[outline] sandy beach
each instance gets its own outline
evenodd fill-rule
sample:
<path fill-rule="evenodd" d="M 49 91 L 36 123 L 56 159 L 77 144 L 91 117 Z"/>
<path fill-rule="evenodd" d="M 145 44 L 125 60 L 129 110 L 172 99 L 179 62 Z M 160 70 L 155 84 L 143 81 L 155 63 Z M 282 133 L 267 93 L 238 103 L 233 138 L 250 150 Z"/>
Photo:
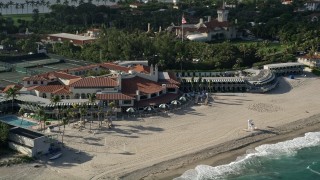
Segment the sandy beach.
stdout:
<path fill-rule="evenodd" d="M 298 76 L 294 79 L 280 78 L 279 86 L 272 91 L 264 94 L 230 93 L 214 93 L 215 99 L 209 106 L 193 106 L 170 113 L 168 117 L 130 118 L 126 117 L 122 120 L 114 121 L 115 129 L 104 128 L 98 130 L 98 122 L 93 123 L 93 133 L 89 133 L 89 124 L 86 125 L 86 130 L 80 131 L 69 126 L 66 127 L 64 142 L 66 146 L 63 150 L 63 157 L 50 162 L 45 155 L 34 163 L 43 165 L 36 169 L 31 164 L 0 168 L 0 179 L 59 179 L 63 178 L 72 179 L 171 179 L 178 176 L 186 170 L 191 169 L 200 164 L 216 165 L 223 164 L 233 161 L 248 150 L 261 144 L 278 142 L 299 136 L 303 136 L 305 132 L 320 131 L 320 85 L 320 78 L 309 75 L 305 77 Z M 252 132 L 245 131 L 248 119 L 252 119 L 259 130 Z M 82 153 L 76 153 L 79 149 Z"/>

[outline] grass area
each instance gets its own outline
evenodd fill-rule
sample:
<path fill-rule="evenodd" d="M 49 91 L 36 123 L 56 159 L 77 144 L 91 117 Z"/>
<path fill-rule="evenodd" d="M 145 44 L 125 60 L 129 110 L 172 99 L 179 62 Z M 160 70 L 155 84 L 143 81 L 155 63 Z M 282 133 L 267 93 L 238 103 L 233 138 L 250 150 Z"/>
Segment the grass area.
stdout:
<path fill-rule="evenodd" d="M 14 21 L 14 25 L 18 26 L 19 25 L 18 21 L 19 19 L 22 20 L 28 21 L 32 21 L 32 14 L 11 14 L 13 15 L 9 14 L 11 15 L 2 15 L 3 17 L 7 19 L 10 18 Z"/>
<path fill-rule="evenodd" d="M 320 69 L 318 68 L 314 68 L 313 70 L 312 68 L 312 73 L 318 76 L 320 76 Z"/>

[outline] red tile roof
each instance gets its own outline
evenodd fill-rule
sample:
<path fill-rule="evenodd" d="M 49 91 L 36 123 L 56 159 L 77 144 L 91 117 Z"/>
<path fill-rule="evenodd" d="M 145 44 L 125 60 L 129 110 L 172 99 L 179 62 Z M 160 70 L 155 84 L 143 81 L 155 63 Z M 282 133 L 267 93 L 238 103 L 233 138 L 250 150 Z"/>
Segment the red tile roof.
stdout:
<path fill-rule="evenodd" d="M 46 81 L 49 79 L 36 75 L 38 76 L 25 77 L 24 76 L 23 81 Z"/>
<path fill-rule="evenodd" d="M 148 66 L 141 65 L 137 65 L 132 69 L 135 71 L 139 73 L 143 73 L 148 74 L 150 73 L 150 67 Z"/>
<path fill-rule="evenodd" d="M 215 28 L 218 27 L 222 28 L 224 27 L 228 27 L 230 26 L 229 22 L 225 21 L 226 22 L 219 22 L 218 20 L 214 19 L 209 22 L 204 23 L 209 30 L 214 31 Z"/>
<path fill-rule="evenodd" d="M 123 79 L 122 80 L 122 92 L 130 96 L 135 96 L 136 94 L 136 90 L 138 90 L 143 94 L 149 94 L 158 92 L 162 90 L 162 85 L 156 82 L 139 77 L 133 77 L 135 78 Z"/>
<path fill-rule="evenodd" d="M 96 94 L 96 98 L 100 100 L 132 100 L 136 98 L 134 98 L 121 93 L 109 93 L 107 94 Z"/>
<path fill-rule="evenodd" d="M 35 88 L 34 89 L 40 92 L 45 93 L 60 94 L 69 94 L 71 93 L 68 86 L 60 85 L 48 85 L 46 86 L 39 86 Z"/>
<path fill-rule="evenodd" d="M 310 55 L 306 54 L 308 55 L 304 55 L 297 58 L 303 58 L 313 60 L 320 59 L 320 55 Z"/>
<path fill-rule="evenodd" d="M 58 95 L 65 94 L 70 94 L 73 92 L 70 92 L 69 88 L 68 87 L 65 87 L 64 88 L 57 90 L 51 93 L 53 94 L 57 94 L 55 95 L 60 94 Z M 65 89 L 67 88 L 68 88 L 69 89 Z"/>
<path fill-rule="evenodd" d="M 100 67 L 105 68 L 111 70 L 115 70 L 125 72 L 129 72 L 130 68 L 122 66 L 112 63 L 102 63 L 101 62 Z"/>
<path fill-rule="evenodd" d="M 91 77 L 87 77 L 89 78 L 85 78 L 81 79 L 70 85 L 72 87 L 114 87 L 118 86 L 118 82 L 110 78 L 106 77 L 97 77 L 93 78 Z"/>
<path fill-rule="evenodd" d="M 76 79 L 81 77 L 77 76 L 65 73 L 66 72 L 48 72 L 50 73 L 39 74 L 34 76 L 28 77 L 23 78 L 23 81 L 46 81 L 52 79 L 58 78 L 65 79 Z"/>
<path fill-rule="evenodd" d="M 92 69 L 99 66 L 100 65 L 95 64 L 93 65 L 84 66 L 68 69 L 64 71 L 70 72 L 68 71 L 80 71 Z"/>
<path fill-rule="evenodd" d="M 67 80 L 73 79 L 77 79 L 82 77 L 78 76 L 77 76 L 65 73 L 66 72 L 53 72 L 53 75 L 58 78 L 65 79 L 69 79 Z"/>
<path fill-rule="evenodd" d="M 138 107 L 142 107 L 152 105 L 157 105 L 165 103 L 168 103 L 177 98 L 181 95 L 180 94 L 176 94 L 168 93 L 170 94 L 166 94 L 150 99 L 143 100 L 136 102 L 135 101 L 135 106 Z"/>
<path fill-rule="evenodd" d="M 10 88 L 16 88 L 20 90 L 21 88 L 21 86 L 13 84 L 11 85 L 7 85 L 3 91 L 2 92 L 2 93 L 6 93 Z"/>

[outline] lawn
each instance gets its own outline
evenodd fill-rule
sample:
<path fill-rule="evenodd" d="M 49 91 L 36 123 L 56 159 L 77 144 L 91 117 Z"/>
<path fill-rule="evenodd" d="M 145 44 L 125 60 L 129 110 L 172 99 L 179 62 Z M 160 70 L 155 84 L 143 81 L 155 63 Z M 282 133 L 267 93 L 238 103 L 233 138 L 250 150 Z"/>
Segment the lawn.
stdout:
<path fill-rule="evenodd" d="M 18 20 L 19 19 L 27 21 L 32 21 L 32 14 L 14 14 L 12 15 L 1 15 L 5 18 L 10 18 L 14 21 L 14 25 L 18 26 L 19 25 Z"/>

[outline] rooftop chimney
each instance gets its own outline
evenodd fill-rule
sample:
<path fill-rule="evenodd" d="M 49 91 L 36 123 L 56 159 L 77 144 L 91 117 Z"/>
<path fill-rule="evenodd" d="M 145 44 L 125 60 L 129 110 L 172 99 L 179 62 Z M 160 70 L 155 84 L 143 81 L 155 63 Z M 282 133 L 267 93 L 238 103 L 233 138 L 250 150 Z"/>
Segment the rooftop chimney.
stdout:
<path fill-rule="evenodd" d="M 200 19 L 199 23 L 202 24 L 203 24 L 203 18 L 200 18 Z"/>
<path fill-rule="evenodd" d="M 146 32 L 150 32 L 151 30 L 150 23 L 148 23 L 148 31 Z"/>

